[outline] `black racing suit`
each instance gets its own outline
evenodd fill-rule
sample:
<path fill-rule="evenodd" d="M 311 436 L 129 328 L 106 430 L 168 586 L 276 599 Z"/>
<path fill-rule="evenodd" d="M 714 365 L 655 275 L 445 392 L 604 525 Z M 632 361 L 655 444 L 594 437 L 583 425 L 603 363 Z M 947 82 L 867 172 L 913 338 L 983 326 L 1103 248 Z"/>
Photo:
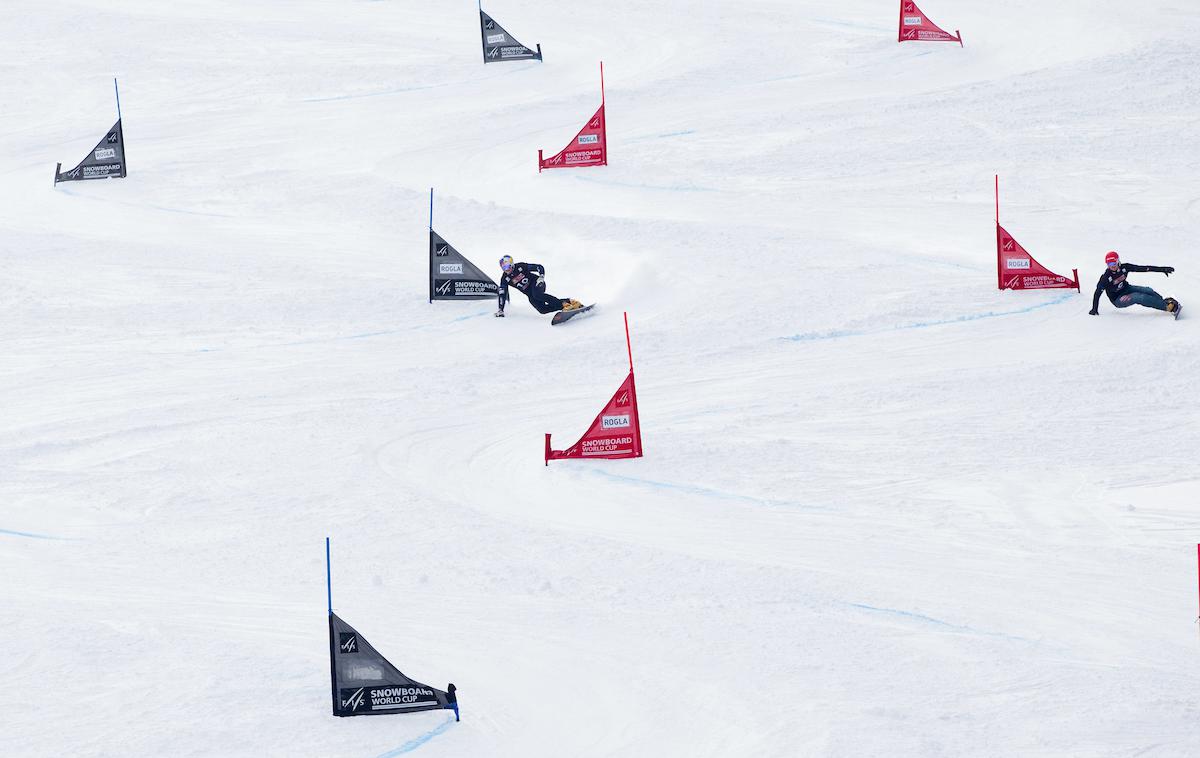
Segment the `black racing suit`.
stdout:
<path fill-rule="evenodd" d="M 1112 303 L 1117 305 L 1117 298 L 1126 293 L 1130 285 L 1127 282 L 1127 275 L 1132 272 L 1151 272 L 1168 273 L 1168 267 L 1146 266 L 1122 262 L 1116 272 L 1107 269 L 1100 279 L 1095 290 L 1093 299 L 1092 310 L 1097 310 L 1101 293 L 1105 292 Z"/>
<path fill-rule="evenodd" d="M 544 279 L 544 268 L 539 264 L 520 262 L 515 264 L 502 276 L 498 293 L 499 303 L 499 311 L 502 313 L 509 298 L 508 287 L 513 287 L 527 296 L 531 305 L 542 315 L 563 310 L 565 300 L 546 294 Z"/>

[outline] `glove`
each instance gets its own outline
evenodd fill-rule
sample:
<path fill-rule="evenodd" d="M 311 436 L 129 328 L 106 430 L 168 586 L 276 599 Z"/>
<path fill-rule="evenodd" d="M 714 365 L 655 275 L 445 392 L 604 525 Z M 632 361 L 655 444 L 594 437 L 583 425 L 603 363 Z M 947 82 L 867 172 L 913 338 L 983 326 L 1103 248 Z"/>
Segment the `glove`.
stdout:
<path fill-rule="evenodd" d="M 535 287 L 541 289 L 545 289 L 545 284 L 544 277 L 540 276 L 535 280 Z"/>
<path fill-rule="evenodd" d="M 1099 314 L 1097 309 L 1093 309 L 1089 311 L 1089 315 L 1095 316 Z"/>
<path fill-rule="evenodd" d="M 504 318 L 505 316 L 504 312 L 501 308 L 501 310 L 497 310 L 494 315 L 495 317 L 500 318 Z"/>
<path fill-rule="evenodd" d="M 1169 277 L 1170 274 L 1174 272 L 1174 268 L 1167 266 L 1169 267 L 1164 267 L 1163 266 L 1162 271 L 1165 275 Z"/>

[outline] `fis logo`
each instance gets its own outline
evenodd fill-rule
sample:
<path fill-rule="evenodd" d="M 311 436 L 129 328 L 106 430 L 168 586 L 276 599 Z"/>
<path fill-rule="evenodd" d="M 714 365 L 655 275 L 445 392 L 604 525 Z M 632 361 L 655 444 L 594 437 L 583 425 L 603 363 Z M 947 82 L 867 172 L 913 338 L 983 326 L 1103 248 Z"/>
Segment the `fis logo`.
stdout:
<path fill-rule="evenodd" d="M 625 406 L 629 404 L 630 395 L 627 390 L 621 393 L 616 399 L 616 404 L 619 406 Z"/>
<path fill-rule="evenodd" d="M 903 12 L 906 13 L 916 13 L 915 3 L 911 2 L 905 2 Z"/>
<path fill-rule="evenodd" d="M 484 21 L 484 28 L 490 31 L 495 29 L 495 21 L 489 18 Z"/>
<path fill-rule="evenodd" d="M 500 47 L 491 47 L 493 48 L 488 48 L 487 53 L 487 58 L 498 58 L 500 50 Z"/>
<path fill-rule="evenodd" d="M 589 128 L 595 129 L 600 128 L 601 124 L 601 118 L 598 114 L 589 124 Z"/>
<path fill-rule="evenodd" d="M 356 634 L 348 633 L 340 633 L 340 649 L 343 654 L 360 652 L 359 651 Z"/>
<path fill-rule="evenodd" d="M 118 132 L 114 131 L 107 136 L 106 141 L 111 144 L 114 144 L 118 142 Z"/>
<path fill-rule="evenodd" d="M 1005 238 L 1002 245 L 1002 250 L 1006 252 L 1011 252 L 1015 251 L 1014 242 L 1013 238 Z"/>
<path fill-rule="evenodd" d="M 444 243 L 437 243 L 435 246 L 435 257 L 447 257 L 449 254 L 448 244 L 443 242 Z"/>
<path fill-rule="evenodd" d="M 364 692 L 364 688 L 359 688 L 347 698 L 341 699 L 341 706 L 343 710 L 357 711 L 365 703 Z"/>
<path fill-rule="evenodd" d="M 452 290 L 453 282 L 450 280 L 446 280 L 437 285 L 435 289 L 436 294 L 444 296 L 453 294 Z"/>

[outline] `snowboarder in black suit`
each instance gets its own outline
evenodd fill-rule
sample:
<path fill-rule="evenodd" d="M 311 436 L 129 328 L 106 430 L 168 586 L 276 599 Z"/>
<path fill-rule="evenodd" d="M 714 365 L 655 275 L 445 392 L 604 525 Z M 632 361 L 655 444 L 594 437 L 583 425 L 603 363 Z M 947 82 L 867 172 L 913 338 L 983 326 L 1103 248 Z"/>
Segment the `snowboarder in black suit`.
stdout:
<path fill-rule="evenodd" d="M 1098 306 L 1101 293 L 1105 292 L 1114 306 L 1118 308 L 1125 308 L 1135 304 L 1172 313 L 1177 319 L 1181 308 L 1180 303 L 1172 297 L 1164 298 L 1151 288 L 1130 285 L 1127 281 L 1128 274 L 1132 272 L 1159 272 L 1168 276 L 1175 271 L 1173 267 L 1146 266 L 1121 262 L 1117 252 L 1109 252 L 1106 256 L 1107 270 L 1101 277 L 1095 290 L 1090 315 L 1098 315 Z"/>
<path fill-rule="evenodd" d="M 583 307 L 579 300 L 557 298 L 546 293 L 545 273 L 542 265 L 523 262 L 514 262 L 510 255 L 504 255 L 499 261 L 503 272 L 498 292 L 499 308 L 494 315 L 498 317 L 504 317 L 505 304 L 510 299 L 508 290 L 510 286 L 525 294 L 528 298 L 531 305 L 542 315 L 562 310 L 569 311 Z"/>

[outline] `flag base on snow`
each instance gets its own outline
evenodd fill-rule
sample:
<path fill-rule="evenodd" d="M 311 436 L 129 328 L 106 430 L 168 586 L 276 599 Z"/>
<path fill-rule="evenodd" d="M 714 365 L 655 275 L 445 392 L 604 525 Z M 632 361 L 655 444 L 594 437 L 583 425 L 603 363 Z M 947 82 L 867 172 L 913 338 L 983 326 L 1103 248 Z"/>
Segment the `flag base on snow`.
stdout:
<path fill-rule="evenodd" d="M 54 183 L 97 179 L 120 178 L 127 177 L 124 156 L 124 146 L 121 122 L 119 118 L 98 145 L 74 168 L 66 172 L 61 171 L 61 162 L 56 165 Z"/>
<path fill-rule="evenodd" d="M 998 174 L 995 179 L 997 258 L 998 289 L 1004 290 L 1067 289 L 1073 288 L 1080 292 L 1078 269 L 1073 269 L 1073 278 L 1068 278 L 1057 274 L 1038 263 L 999 223 Z"/>
<path fill-rule="evenodd" d="M 327 537 L 326 545 L 329 598 L 328 621 L 331 682 L 333 715 L 339 717 L 394 714 L 443 709 L 453 710 L 458 721 L 459 713 L 455 686 L 451 684 L 443 691 L 407 677 L 385 658 L 358 632 L 333 612 L 329 560 L 329 541 Z"/>
<path fill-rule="evenodd" d="M 1073 278 L 1068 278 L 1054 273 L 1037 262 L 1007 231 L 997 223 L 998 277 L 998 286 L 1000 290 L 1059 289 L 1080 289 L 1078 270 L 1073 268 Z"/>
<path fill-rule="evenodd" d="M 458 713 L 456 697 L 452 699 L 450 692 L 452 685 L 445 691 L 418 682 L 406 676 L 380 654 L 354 629 L 334 613 L 329 613 L 329 624 L 332 686 L 333 690 L 333 715 L 340 717 L 418 712 L 427 710 L 448 709 Z"/>
<path fill-rule="evenodd" d="M 601 62 L 601 83 L 602 101 L 598 110 L 566 148 L 549 158 L 544 158 L 543 151 L 538 150 L 539 173 L 545 169 L 597 166 L 607 165 L 607 152 L 603 66 Z"/>
<path fill-rule="evenodd" d="M 554 450 L 551 446 L 551 434 L 545 434 L 545 465 L 551 460 L 581 458 L 595 458 L 614 459 L 642 457 L 642 450 L 634 374 L 632 370 L 580 440 L 565 450 Z"/>
<path fill-rule="evenodd" d="M 436 232 L 431 229 L 429 233 L 429 301 L 446 300 L 487 299 L 497 297 L 498 285 Z"/>
<path fill-rule="evenodd" d="M 119 89 L 114 78 L 114 92 L 116 96 L 118 119 L 106 135 L 78 165 L 66 172 L 62 172 L 62 163 L 56 164 L 54 184 L 62 182 L 126 177 L 125 148 L 120 110 Z"/>
<path fill-rule="evenodd" d="M 958 42 L 962 46 L 961 33 L 957 31 L 952 35 L 940 28 L 929 19 L 912 0 L 901 0 L 898 42 L 915 41 L 935 41 Z"/>
<path fill-rule="evenodd" d="M 525 46 L 514 38 L 490 16 L 480 8 L 481 33 L 484 63 L 519 60 L 542 60 L 542 51 L 538 43 L 536 52 Z"/>
<path fill-rule="evenodd" d="M 430 196 L 429 246 L 429 302 L 444 300 L 486 299 L 498 296 L 498 285 L 487 275 L 432 229 L 433 191 L 431 187 Z"/>

